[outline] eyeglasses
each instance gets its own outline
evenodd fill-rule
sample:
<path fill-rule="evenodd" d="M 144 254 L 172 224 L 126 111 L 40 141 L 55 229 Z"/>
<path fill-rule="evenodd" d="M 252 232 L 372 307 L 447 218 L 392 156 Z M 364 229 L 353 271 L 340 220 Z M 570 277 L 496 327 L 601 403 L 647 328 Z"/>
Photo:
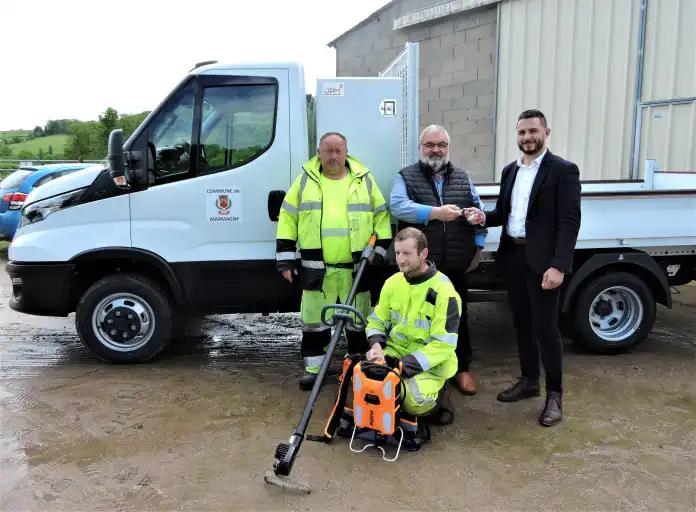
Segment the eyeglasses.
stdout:
<path fill-rule="evenodd" d="M 423 144 L 422 144 L 425 148 L 430 150 L 436 147 L 439 149 L 447 149 L 448 147 L 448 143 L 446 142 L 436 143 L 428 142 Z"/>

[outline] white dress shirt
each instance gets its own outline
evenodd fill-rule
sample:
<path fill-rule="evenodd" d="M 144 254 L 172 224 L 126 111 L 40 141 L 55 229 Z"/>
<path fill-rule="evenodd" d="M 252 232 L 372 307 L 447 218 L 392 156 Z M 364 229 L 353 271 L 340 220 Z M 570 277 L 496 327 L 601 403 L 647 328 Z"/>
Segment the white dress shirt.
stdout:
<path fill-rule="evenodd" d="M 538 170 L 547 151 L 545 148 L 544 152 L 527 166 L 522 163 L 522 156 L 518 159 L 517 164 L 519 167 L 513 188 L 511 202 L 511 208 L 506 227 L 506 231 L 509 236 L 517 238 L 524 238 L 526 234 L 525 224 L 531 190 Z"/>

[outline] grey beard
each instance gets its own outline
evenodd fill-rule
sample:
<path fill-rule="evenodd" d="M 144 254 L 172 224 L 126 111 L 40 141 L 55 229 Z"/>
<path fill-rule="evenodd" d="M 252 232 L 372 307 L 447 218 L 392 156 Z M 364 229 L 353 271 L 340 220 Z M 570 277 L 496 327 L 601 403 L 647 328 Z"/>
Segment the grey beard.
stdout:
<path fill-rule="evenodd" d="M 421 154 L 420 158 L 420 162 L 430 167 L 433 171 L 435 173 L 439 172 L 443 167 L 449 163 L 449 157 L 445 156 L 441 158 L 429 158 Z"/>

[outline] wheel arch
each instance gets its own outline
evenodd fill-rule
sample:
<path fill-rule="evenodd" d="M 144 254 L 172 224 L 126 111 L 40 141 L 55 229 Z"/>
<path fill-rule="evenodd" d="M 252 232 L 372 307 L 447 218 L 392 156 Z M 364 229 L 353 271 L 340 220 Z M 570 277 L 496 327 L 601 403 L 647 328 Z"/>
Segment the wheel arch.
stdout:
<path fill-rule="evenodd" d="M 561 306 L 561 312 L 566 313 L 570 311 L 579 293 L 587 282 L 601 275 L 605 275 L 614 272 L 624 272 L 635 275 L 643 280 L 652 292 L 656 301 L 670 308 L 672 307 L 672 300 L 667 277 L 658 263 L 648 254 L 641 252 L 617 252 L 611 253 L 596 254 L 587 259 L 572 276 L 564 294 Z"/>
<path fill-rule="evenodd" d="M 146 250 L 127 247 L 111 247 L 86 251 L 77 255 L 71 259 L 70 263 L 74 264 L 74 269 L 76 276 L 70 291 L 70 306 L 73 311 L 82 294 L 97 280 L 109 274 L 124 272 L 134 273 L 143 275 L 158 282 L 170 295 L 175 304 L 179 307 L 186 306 L 186 298 L 179 280 L 170 265 L 158 255 Z"/>

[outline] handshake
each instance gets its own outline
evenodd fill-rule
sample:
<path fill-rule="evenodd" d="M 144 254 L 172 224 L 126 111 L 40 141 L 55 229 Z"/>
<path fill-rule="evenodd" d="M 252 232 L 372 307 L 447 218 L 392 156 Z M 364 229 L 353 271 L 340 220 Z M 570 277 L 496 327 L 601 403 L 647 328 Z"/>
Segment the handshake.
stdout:
<path fill-rule="evenodd" d="M 475 207 L 461 208 L 455 205 L 448 204 L 438 207 L 433 207 L 431 215 L 431 219 L 440 220 L 444 222 L 449 222 L 457 219 L 462 216 L 464 216 L 469 224 L 476 225 L 482 225 L 485 221 L 485 214 L 479 209 Z"/>

